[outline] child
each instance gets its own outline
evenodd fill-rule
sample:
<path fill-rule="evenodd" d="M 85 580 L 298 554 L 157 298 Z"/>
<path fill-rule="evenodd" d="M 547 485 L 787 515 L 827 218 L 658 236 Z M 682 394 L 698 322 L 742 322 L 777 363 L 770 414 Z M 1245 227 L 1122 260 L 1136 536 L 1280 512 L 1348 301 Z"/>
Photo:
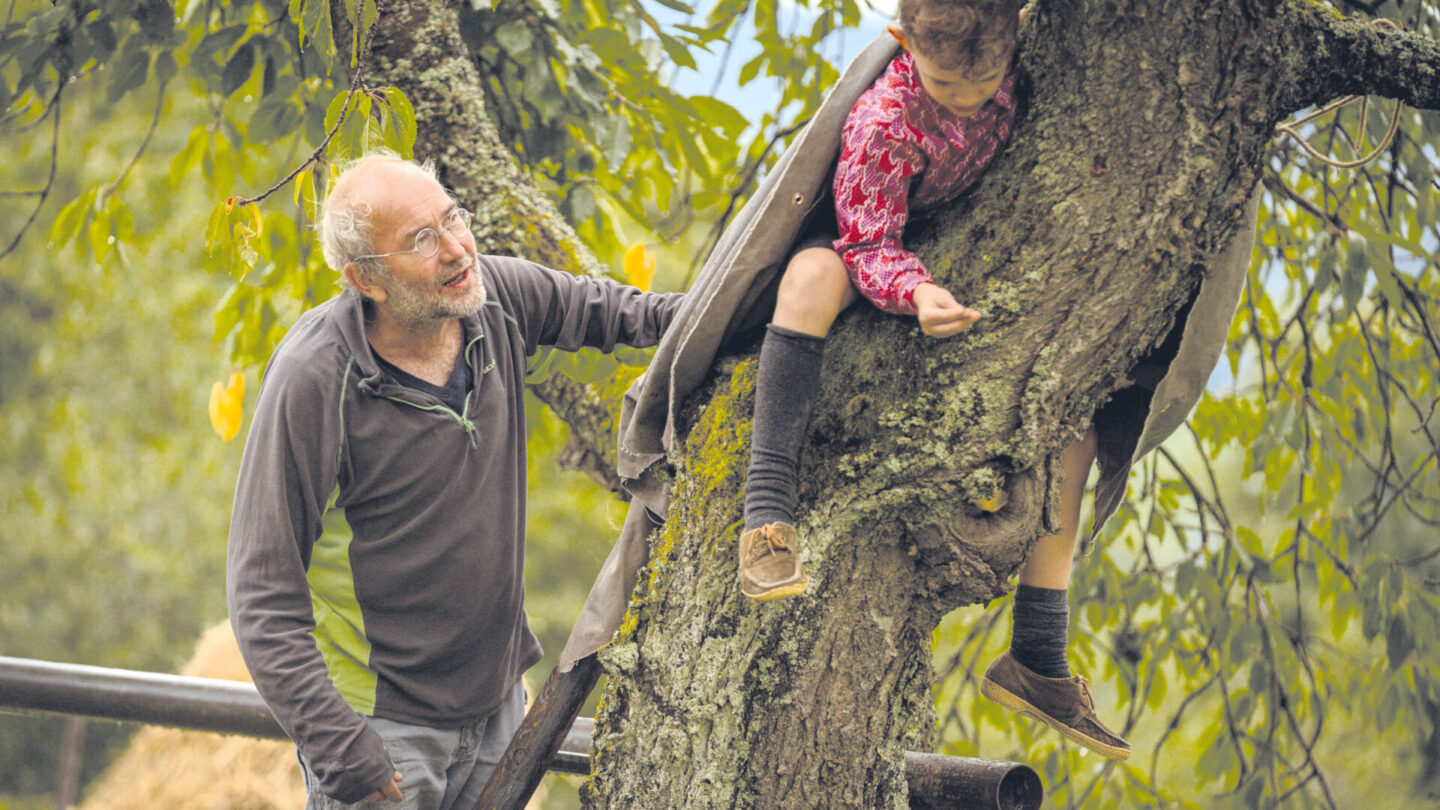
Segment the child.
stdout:
<path fill-rule="evenodd" d="M 1010 66 L 1023 13 L 1021 0 L 900 0 L 899 25 L 889 29 L 905 49 L 861 97 L 846 119 L 833 187 L 838 232 L 803 236 L 780 282 L 774 315 L 760 350 L 751 456 L 745 495 L 745 529 L 739 541 L 741 592 L 760 601 L 801 594 L 809 584 L 800 562 L 800 542 L 793 527 L 798 458 L 818 384 L 824 340 L 835 317 L 861 295 L 886 312 L 916 316 L 924 334 L 944 339 L 969 329 L 983 314 L 958 303 L 900 243 L 910 208 L 925 209 L 950 201 L 973 184 L 1007 139 L 1015 116 Z M 1050 725 L 1074 741 L 1111 758 L 1128 758 L 1130 745 L 1096 720 L 1086 681 L 1071 674 L 1065 654 L 1068 625 L 1067 587 L 1078 529 L 1081 495 L 1096 448 L 1093 428 L 1063 452 L 1062 533 L 1041 539 L 1021 572 L 1016 595 L 1011 649 L 987 670 L 981 691 L 989 698 Z"/>

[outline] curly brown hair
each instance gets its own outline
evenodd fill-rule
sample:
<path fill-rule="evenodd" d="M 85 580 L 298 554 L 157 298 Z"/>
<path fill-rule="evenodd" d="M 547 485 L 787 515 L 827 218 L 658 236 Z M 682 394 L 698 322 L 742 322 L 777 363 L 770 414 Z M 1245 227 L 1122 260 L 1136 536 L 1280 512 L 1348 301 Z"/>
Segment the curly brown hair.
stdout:
<path fill-rule="evenodd" d="M 1024 0 L 899 0 L 899 22 L 905 37 L 907 47 L 948 70 L 969 70 L 986 67 L 1007 59 L 1013 51 L 1016 42 L 1020 10 L 1025 4 Z"/>

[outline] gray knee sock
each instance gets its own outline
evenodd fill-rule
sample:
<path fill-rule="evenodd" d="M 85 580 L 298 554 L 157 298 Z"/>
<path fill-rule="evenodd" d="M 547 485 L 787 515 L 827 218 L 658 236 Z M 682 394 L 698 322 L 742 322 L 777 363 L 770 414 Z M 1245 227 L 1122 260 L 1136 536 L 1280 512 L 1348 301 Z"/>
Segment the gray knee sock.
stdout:
<path fill-rule="evenodd" d="M 1016 589 L 1013 610 L 1013 626 L 1010 653 L 1017 661 L 1042 676 L 1053 678 L 1063 678 L 1071 675 L 1066 654 L 1068 635 L 1068 590 L 1039 588 L 1021 584 Z"/>
<path fill-rule="evenodd" d="M 797 464 L 818 386 L 825 339 L 789 330 L 771 324 L 763 341 L 757 374 L 751 460 L 745 490 L 745 526 L 747 530 L 772 522 L 793 523 L 797 483 Z"/>

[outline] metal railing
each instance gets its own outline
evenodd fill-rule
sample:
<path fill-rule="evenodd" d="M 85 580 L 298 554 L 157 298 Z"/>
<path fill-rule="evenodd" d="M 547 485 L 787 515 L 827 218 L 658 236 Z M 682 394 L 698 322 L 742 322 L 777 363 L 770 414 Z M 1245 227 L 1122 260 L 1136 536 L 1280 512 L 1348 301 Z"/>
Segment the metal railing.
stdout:
<path fill-rule="evenodd" d="M 261 699 L 252 683 L 0 657 L 0 711 L 73 715 L 269 739 L 289 739 Z M 1044 789 L 1037 774 L 1030 767 L 1017 763 L 908 752 L 904 761 L 913 810 L 993 808 L 1000 810 L 1032 810 L 1039 808 Z M 589 750 L 595 725 L 591 718 L 579 717 L 572 723 L 557 752 L 544 765 L 550 771 L 583 775 L 589 774 Z"/>

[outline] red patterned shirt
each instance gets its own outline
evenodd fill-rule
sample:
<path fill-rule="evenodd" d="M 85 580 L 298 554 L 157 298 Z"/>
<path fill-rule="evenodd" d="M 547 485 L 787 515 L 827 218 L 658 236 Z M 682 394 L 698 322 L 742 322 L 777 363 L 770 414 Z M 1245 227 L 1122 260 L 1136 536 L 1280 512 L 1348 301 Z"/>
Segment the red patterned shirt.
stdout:
<path fill-rule="evenodd" d="M 914 314 L 913 289 L 932 278 L 920 259 L 902 247 L 901 237 L 912 204 L 918 211 L 953 199 L 975 182 L 1009 136 L 1014 117 L 1013 73 L 1005 78 L 996 94 L 974 115 L 963 119 L 931 99 L 923 90 L 910 52 L 902 52 L 856 103 L 845 121 L 833 188 L 840 236 L 834 243 L 858 291 L 884 311 L 900 314 Z"/>

